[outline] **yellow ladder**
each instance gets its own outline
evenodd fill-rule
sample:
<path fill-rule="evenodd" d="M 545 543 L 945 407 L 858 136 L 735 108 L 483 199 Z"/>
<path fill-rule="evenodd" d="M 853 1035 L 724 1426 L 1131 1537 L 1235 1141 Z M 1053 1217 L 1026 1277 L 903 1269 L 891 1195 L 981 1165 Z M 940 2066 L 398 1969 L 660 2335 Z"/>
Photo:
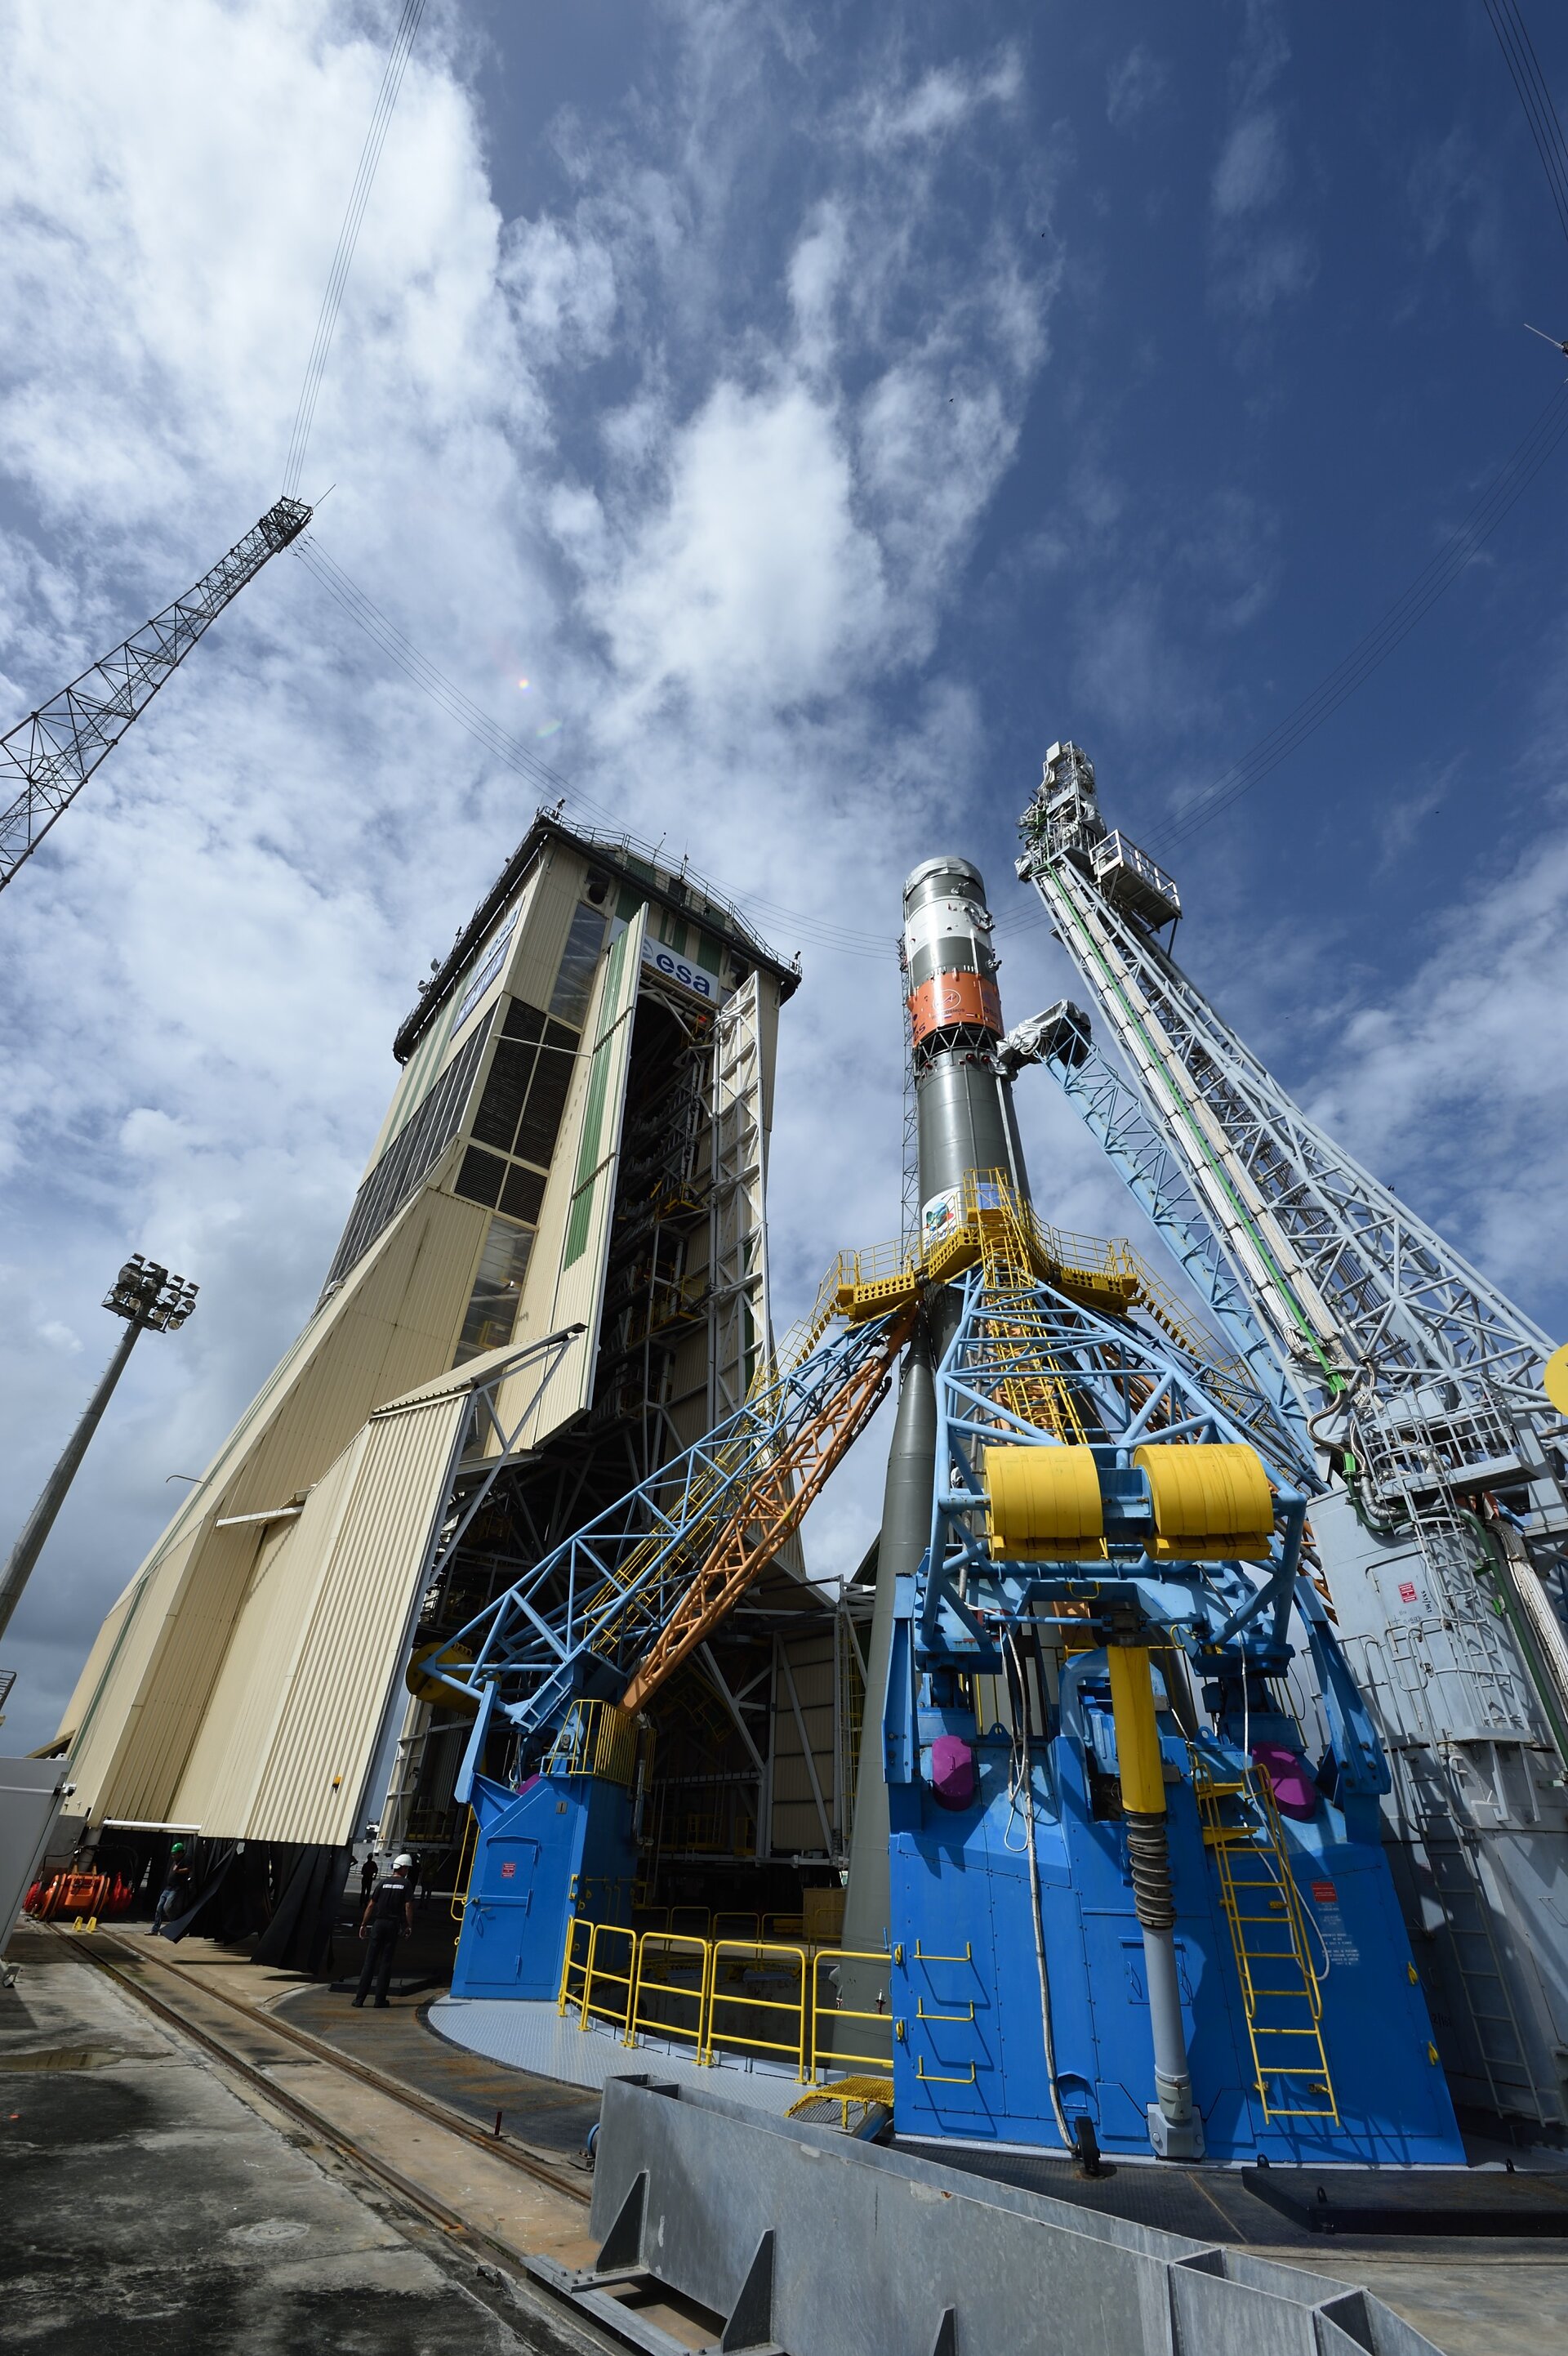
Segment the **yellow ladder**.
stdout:
<path fill-rule="evenodd" d="M 1038 1307 L 1029 1239 L 1011 1190 L 997 1183 L 997 1207 L 978 1210 L 987 1340 L 1003 1372 L 997 1392 L 1001 1404 L 1020 1419 L 1050 1431 L 1063 1443 L 1083 1443 L 1085 1435 L 1069 1378 L 1054 1365 L 1054 1340 Z"/>
<path fill-rule="evenodd" d="M 1292 1875 L 1274 1794 L 1266 1776 L 1249 1770 L 1242 1778 L 1216 1778 L 1205 1760 L 1193 1755 L 1193 1782 L 1205 1844 L 1214 1858 L 1243 1996 L 1257 2087 L 1265 2121 L 1288 2118 L 1339 2118 L 1321 2033 L 1321 1998 L 1318 1978 L 1312 1965 L 1301 1901 Z"/>

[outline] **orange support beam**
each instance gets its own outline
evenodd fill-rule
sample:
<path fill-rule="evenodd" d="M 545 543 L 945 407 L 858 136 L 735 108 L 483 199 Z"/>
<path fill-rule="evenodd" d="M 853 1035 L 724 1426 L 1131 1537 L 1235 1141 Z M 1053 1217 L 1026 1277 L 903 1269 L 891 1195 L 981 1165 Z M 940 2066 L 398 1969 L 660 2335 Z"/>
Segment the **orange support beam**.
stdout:
<path fill-rule="evenodd" d="M 860 1367 L 818 1414 L 766 1462 L 726 1521 L 675 1611 L 635 1670 L 622 1697 L 622 1708 L 638 1709 L 720 1622 L 797 1528 L 808 1507 L 875 1411 L 885 1378 L 909 1338 L 917 1312 L 913 1302 L 888 1331 L 879 1353 Z"/>

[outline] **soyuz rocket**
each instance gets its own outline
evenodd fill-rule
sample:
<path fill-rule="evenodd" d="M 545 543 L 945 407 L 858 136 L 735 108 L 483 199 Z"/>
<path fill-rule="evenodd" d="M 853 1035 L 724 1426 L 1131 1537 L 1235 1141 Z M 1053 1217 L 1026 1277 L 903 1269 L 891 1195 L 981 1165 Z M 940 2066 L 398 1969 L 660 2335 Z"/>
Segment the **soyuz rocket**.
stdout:
<path fill-rule="evenodd" d="M 955 855 L 923 861 L 907 878 L 903 892 L 903 955 L 916 1105 L 922 1252 L 957 1214 L 965 1179 L 970 1172 L 1004 1171 L 1021 1199 L 1029 1189 L 1009 1081 L 997 1059 L 1004 1031 L 984 878 L 971 862 Z M 864 1718 L 842 1941 L 845 1950 L 878 1951 L 887 1944 L 889 1906 L 889 1813 L 880 1735 L 898 1578 L 914 1574 L 929 1542 L 935 1470 L 935 1368 L 953 1334 L 960 1309 L 955 1294 L 930 1301 L 906 1351 L 885 1485 Z"/>

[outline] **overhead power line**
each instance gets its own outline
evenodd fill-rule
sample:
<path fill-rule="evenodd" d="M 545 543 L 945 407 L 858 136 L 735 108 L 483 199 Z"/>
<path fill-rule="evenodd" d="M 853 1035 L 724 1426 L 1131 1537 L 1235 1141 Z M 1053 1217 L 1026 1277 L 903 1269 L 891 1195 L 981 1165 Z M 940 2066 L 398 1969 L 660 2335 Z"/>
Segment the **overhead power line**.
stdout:
<path fill-rule="evenodd" d="M 357 241 L 389 126 L 422 14 L 425 0 L 405 0 L 387 62 L 344 219 L 304 373 L 285 462 L 283 486 L 286 496 L 297 493 L 322 381 Z"/>
<path fill-rule="evenodd" d="M 1516 0 L 1485 0 L 1486 7 L 1539 154 L 1563 234 L 1568 239 L 1568 142 Z"/>

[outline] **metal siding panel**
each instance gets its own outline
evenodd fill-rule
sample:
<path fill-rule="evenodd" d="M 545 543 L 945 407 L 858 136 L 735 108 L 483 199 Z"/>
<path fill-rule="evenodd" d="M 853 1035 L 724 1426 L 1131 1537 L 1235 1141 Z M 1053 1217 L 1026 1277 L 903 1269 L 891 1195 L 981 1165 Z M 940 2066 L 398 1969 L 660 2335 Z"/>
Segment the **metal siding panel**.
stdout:
<path fill-rule="evenodd" d="M 507 986 L 511 993 L 543 1010 L 548 1007 L 573 912 L 581 897 L 587 869 L 582 859 L 563 846 L 554 844 L 543 860 L 533 898 L 524 921 L 519 924 L 517 939 L 510 963 Z"/>
<path fill-rule="evenodd" d="M 86 1710 L 91 1714 L 72 1763 L 95 1815 L 167 1817 L 199 1730 L 203 1708 L 219 1676 L 253 1560 L 253 1537 L 212 1528 L 217 1516 L 267 1510 L 318 1481 L 375 1407 L 446 1369 L 489 1217 L 482 1208 L 427 1187 L 407 1208 L 326 1308 L 312 1320 L 240 1422 L 149 1558 L 141 1601 Z"/>
<path fill-rule="evenodd" d="M 607 1059 L 606 1113 L 586 1248 L 569 1269 L 562 1266 L 584 1120 L 590 1098 L 592 1056 L 578 1064 L 552 1162 L 515 1338 L 535 1338 L 580 1320 L 589 1330 L 569 1349 L 553 1378 L 529 1436 L 536 1443 L 589 1403 L 597 1353 L 598 1330 L 646 913 L 641 908 L 628 926 L 616 1001 L 608 1003 L 612 960 L 603 961 L 585 1035 Z M 535 1376 L 526 1373 L 503 1384 L 496 1408 L 504 1427 L 523 1415 Z"/>
<path fill-rule="evenodd" d="M 460 1396 L 372 1420 L 364 1437 L 348 1496 L 317 1586 L 309 1622 L 251 1811 L 247 1837 L 337 1843 L 348 1838 L 402 1641 L 433 1520 L 444 1499 L 449 1470 L 469 1402 Z"/>
<path fill-rule="evenodd" d="M 169 1815 L 225 1837 L 242 1835 L 261 1760 L 305 1626 L 314 1585 L 347 1482 L 354 1452 L 352 1446 L 329 1468 L 308 1499 L 299 1520 L 261 1532 L 247 1590 Z"/>

